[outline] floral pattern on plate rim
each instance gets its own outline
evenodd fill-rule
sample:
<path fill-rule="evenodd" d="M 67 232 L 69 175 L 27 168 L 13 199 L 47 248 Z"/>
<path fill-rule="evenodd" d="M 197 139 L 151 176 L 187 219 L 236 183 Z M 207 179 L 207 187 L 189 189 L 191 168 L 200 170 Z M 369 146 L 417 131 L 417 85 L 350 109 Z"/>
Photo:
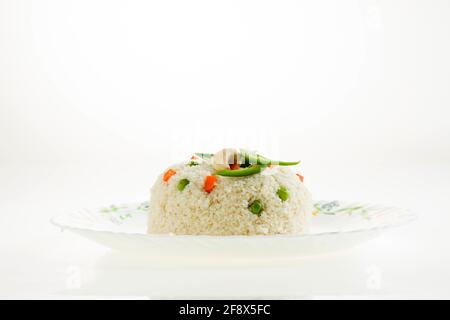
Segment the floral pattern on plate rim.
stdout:
<path fill-rule="evenodd" d="M 335 200 L 333 201 L 319 201 L 314 203 L 315 215 L 335 216 L 346 215 L 350 216 L 355 215 L 359 216 L 364 219 L 371 220 L 371 209 L 375 209 L 359 204 L 348 204 L 344 205 L 340 202 Z M 101 214 L 111 222 L 117 225 L 119 225 L 131 218 L 136 214 L 147 214 L 150 206 L 148 201 L 142 202 L 136 205 L 111 205 L 107 207 L 104 207 L 99 210 Z"/>

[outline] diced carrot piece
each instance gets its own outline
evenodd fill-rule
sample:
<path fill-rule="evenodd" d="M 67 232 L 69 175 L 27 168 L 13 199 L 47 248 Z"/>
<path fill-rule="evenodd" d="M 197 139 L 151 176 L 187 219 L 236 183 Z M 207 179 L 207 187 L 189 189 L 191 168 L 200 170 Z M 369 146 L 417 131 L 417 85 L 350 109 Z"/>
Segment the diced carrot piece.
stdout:
<path fill-rule="evenodd" d="M 163 179 L 164 182 L 168 182 L 172 176 L 176 174 L 176 171 L 172 169 L 167 170 L 164 174 Z"/>
<path fill-rule="evenodd" d="M 191 158 L 191 160 L 196 160 L 199 158 L 197 156 L 193 155 Z"/>
<path fill-rule="evenodd" d="M 302 183 L 304 182 L 304 177 L 302 175 L 298 174 L 296 174 L 299 178 Z"/>
<path fill-rule="evenodd" d="M 234 164 L 230 164 L 230 169 L 232 170 L 236 170 L 240 169 L 240 164 L 238 163 L 232 163 Z"/>
<path fill-rule="evenodd" d="M 205 177 L 204 186 L 204 191 L 208 193 L 210 193 L 215 188 L 217 180 L 217 177 L 215 176 L 207 176 Z"/>

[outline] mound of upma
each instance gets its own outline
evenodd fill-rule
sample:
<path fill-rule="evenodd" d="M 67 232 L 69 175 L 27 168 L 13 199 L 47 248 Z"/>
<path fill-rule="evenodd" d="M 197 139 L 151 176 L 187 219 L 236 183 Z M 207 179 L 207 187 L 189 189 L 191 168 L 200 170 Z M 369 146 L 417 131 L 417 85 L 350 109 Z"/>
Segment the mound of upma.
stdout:
<path fill-rule="evenodd" d="M 215 154 L 197 154 L 188 161 L 171 166 L 160 175 L 151 190 L 150 209 L 148 224 L 148 232 L 152 234 L 201 235 L 255 235 L 300 234 L 308 231 L 309 220 L 314 209 L 310 193 L 304 185 L 302 176 L 293 172 L 288 166 L 296 165 L 300 162 L 274 161 L 257 154 L 235 149 L 225 149 Z"/>

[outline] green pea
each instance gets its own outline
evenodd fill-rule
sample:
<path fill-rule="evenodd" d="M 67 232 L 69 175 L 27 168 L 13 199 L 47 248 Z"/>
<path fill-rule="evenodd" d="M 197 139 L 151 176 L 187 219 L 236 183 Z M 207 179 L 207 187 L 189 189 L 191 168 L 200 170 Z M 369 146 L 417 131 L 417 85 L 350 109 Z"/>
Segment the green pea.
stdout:
<path fill-rule="evenodd" d="M 249 205 L 248 209 L 254 214 L 260 216 L 262 212 L 264 209 L 263 205 L 259 200 L 255 200 L 254 202 Z"/>
<path fill-rule="evenodd" d="M 277 193 L 278 197 L 284 202 L 284 201 L 288 200 L 289 196 L 289 193 L 287 189 L 285 188 L 287 187 L 282 186 L 278 189 Z"/>
<path fill-rule="evenodd" d="M 180 180 L 177 186 L 177 188 L 179 191 L 183 191 L 185 188 L 190 182 L 188 179 L 183 179 L 181 180 Z"/>

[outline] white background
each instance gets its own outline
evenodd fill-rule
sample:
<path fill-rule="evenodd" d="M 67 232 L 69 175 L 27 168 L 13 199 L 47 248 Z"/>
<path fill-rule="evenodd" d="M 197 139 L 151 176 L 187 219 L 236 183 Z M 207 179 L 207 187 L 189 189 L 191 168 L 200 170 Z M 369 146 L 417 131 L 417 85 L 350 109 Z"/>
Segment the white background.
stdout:
<path fill-rule="evenodd" d="M 450 298 L 449 221 L 450 167 L 450 0 L 424 0 L 214 1 L 0 0 L 0 298 L 157 297 L 259 297 L 280 298 L 305 297 Z M 301 158 L 306 182 L 316 199 L 344 199 L 386 203 L 411 209 L 420 215 L 420 220 L 346 254 L 282 265 L 239 268 L 152 268 L 67 233 L 61 233 L 47 222 L 53 216 L 72 209 L 145 200 L 156 175 L 172 162 L 183 160 L 195 151 L 214 151 L 226 146 L 247 147 L 276 158 Z"/>

